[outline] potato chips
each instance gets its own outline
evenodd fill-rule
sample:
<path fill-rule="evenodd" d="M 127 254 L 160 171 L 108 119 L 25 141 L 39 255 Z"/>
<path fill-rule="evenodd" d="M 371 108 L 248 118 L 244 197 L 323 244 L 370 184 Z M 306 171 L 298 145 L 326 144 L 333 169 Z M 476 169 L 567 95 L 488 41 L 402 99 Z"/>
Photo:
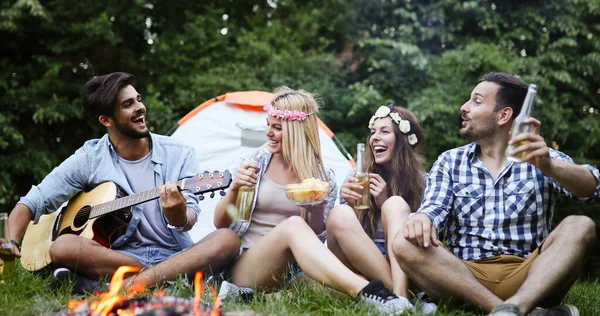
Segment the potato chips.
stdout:
<path fill-rule="evenodd" d="M 330 183 L 314 178 L 310 178 L 302 181 L 302 183 L 290 184 L 286 186 L 287 195 L 290 200 L 296 203 L 306 203 L 319 202 L 323 201 L 330 190 Z"/>

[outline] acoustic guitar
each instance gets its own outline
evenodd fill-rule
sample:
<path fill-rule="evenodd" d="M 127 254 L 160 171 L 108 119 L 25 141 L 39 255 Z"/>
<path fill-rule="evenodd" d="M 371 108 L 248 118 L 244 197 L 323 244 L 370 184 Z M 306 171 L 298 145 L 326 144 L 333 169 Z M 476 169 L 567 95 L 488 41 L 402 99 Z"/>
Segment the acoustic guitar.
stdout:
<path fill-rule="evenodd" d="M 21 263 L 27 271 L 39 271 L 51 263 L 49 249 L 53 241 L 59 236 L 65 234 L 75 234 L 85 238 L 94 240 L 106 247 L 110 246 L 117 238 L 124 234 L 132 216 L 131 207 L 151 200 L 159 198 L 160 190 L 156 188 L 126 196 L 121 188 L 113 182 L 106 182 L 99 185 L 89 192 L 80 192 L 68 201 L 66 205 L 53 213 L 42 215 L 37 225 L 30 221 L 22 242 Z M 177 182 L 177 186 L 181 190 L 187 189 L 196 194 L 211 192 L 210 197 L 214 197 L 214 191 L 220 191 L 221 195 L 225 195 L 224 189 L 230 186 L 232 179 L 230 171 L 216 172 L 210 173 L 206 171 L 191 178 L 184 179 Z M 201 194 L 200 199 L 205 199 Z"/>

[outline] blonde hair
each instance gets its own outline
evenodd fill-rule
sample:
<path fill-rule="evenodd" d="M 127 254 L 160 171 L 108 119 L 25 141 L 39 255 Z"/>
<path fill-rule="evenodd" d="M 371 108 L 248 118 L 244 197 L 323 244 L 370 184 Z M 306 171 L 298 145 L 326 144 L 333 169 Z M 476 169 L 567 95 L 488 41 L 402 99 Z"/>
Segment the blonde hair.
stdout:
<path fill-rule="evenodd" d="M 282 120 L 282 153 L 284 164 L 292 167 L 293 172 L 302 180 L 310 178 L 318 178 L 324 181 L 329 181 L 323 163 L 320 144 L 317 113 L 320 108 L 315 95 L 303 90 L 295 90 L 285 86 L 277 88 L 274 92 L 275 96 L 270 104 L 280 110 L 300 111 L 307 114 L 306 119 L 301 121 L 297 120 Z M 306 211 L 302 208 L 301 216 L 306 219 Z"/>

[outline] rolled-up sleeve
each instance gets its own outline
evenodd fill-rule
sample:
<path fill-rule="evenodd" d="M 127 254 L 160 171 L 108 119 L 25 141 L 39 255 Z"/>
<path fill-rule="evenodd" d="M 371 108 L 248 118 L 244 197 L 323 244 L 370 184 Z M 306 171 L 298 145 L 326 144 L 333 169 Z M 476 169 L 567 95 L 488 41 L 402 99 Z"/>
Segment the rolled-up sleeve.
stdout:
<path fill-rule="evenodd" d="M 551 184 L 555 189 L 560 191 L 566 196 L 570 198 L 578 200 L 585 203 L 600 202 L 600 171 L 596 168 L 588 164 L 582 166 L 589 170 L 596 181 L 596 185 L 594 193 L 590 196 L 586 197 L 575 197 L 572 193 L 559 183 L 555 180 L 550 177 L 547 177 Z M 575 164 L 571 157 L 557 150 L 549 149 L 550 153 L 550 158 L 563 161 L 570 163 Z"/>
<path fill-rule="evenodd" d="M 37 186 L 33 186 L 26 195 L 19 200 L 18 204 L 24 204 L 31 210 L 34 223 L 38 222 L 40 217 L 45 213 L 51 213 L 57 210 L 64 202 L 68 200 L 76 194 L 84 190 L 91 171 L 89 158 L 84 149 L 80 148 L 72 155 L 57 167 L 52 170 Z"/>
<path fill-rule="evenodd" d="M 422 203 L 417 213 L 423 213 L 429 216 L 432 222 L 438 230 L 448 215 L 453 198 L 452 187 L 452 181 L 450 175 L 450 165 L 446 155 L 441 155 L 430 170 Z"/>

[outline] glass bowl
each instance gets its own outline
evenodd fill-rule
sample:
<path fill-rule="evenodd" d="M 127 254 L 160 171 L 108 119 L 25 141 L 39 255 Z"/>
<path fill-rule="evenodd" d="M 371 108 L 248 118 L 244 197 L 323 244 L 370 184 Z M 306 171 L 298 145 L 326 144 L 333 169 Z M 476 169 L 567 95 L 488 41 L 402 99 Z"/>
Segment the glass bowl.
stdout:
<path fill-rule="evenodd" d="M 290 184 L 286 186 L 286 194 L 289 200 L 296 205 L 301 207 L 318 205 L 322 203 L 332 191 L 332 187 L 329 182 L 316 181 L 313 179 L 308 179 L 303 181 L 303 183 Z"/>

